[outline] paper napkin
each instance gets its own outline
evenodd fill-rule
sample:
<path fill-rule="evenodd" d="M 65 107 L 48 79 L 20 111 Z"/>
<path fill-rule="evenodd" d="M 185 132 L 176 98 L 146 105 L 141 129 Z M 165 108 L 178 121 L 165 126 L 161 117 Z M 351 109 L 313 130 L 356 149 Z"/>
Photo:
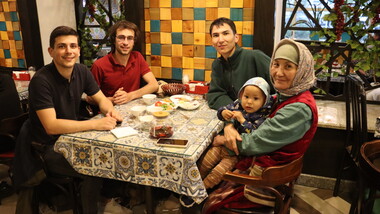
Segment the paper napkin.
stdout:
<path fill-rule="evenodd" d="M 120 138 L 124 137 L 138 134 L 138 131 L 134 129 L 131 127 L 119 127 L 111 130 L 111 132 L 116 136 L 114 137 Z"/>

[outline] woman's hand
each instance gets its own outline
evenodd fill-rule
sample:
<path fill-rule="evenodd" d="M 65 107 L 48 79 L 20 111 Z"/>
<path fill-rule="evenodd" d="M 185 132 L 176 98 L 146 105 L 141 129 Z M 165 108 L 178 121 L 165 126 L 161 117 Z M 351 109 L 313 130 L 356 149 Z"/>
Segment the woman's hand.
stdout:
<path fill-rule="evenodd" d="M 214 138 L 212 145 L 216 147 L 219 146 L 221 146 L 225 144 L 225 137 L 222 135 L 216 135 Z"/>
<path fill-rule="evenodd" d="M 236 141 L 242 141 L 240 135 L 234 127 L 233 124 L 227 124 L 224 129 L 224 133 L 225 141 L 224 145 L 229 149 L 235 152 L 236 155 L 239 155 L 239 152 L 237 146 Z"/>

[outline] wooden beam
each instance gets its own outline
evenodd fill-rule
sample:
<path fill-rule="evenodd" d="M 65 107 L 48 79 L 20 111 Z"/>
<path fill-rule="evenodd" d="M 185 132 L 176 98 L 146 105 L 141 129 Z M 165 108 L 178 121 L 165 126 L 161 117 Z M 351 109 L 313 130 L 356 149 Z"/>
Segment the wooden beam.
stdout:
<path fill-rule="evenodd" d="M 272 54 L 274 42 L 274 24 L 275 0 L 255 0 L 254 17 L 254 35 L 253 48 L 261 50 L 269 56 L 273 55 Z"/>
<path fill-rule="evenodd" d="M 138 0 L 125 0 L 124 2 L 125 14 L 126 20 L 130 21 L 136 24 L 139 28 L 141 33 L 140 36 L 139 40 L 137 42 L 134 47 L 134 50 L 139 51 L 144 57 L 146 52 L 145 49 L 145 28 L 144 7 L 144 1 Z"/>

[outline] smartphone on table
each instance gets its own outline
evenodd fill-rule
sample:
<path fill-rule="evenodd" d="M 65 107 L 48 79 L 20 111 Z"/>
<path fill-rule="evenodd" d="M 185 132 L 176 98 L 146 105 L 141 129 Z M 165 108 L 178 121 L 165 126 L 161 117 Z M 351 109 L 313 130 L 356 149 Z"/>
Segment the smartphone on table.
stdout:
<path fill-rule="evenodd" d="M 176 147 L 174 148 L 186 148 L 188 144 L 188 140 L 182 139 L 177 139 L 163 138 L 159 138 L 157 142 L 156 143 L 157 146 Z"/>

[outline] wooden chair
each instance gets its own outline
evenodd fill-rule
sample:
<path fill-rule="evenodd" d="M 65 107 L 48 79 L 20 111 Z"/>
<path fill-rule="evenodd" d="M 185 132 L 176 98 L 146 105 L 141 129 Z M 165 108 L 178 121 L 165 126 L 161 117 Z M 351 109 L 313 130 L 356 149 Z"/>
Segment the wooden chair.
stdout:
<path fill-rule="evenodd" d="M 290 204 L 294 194 L 294 186 L 295 182 L 301 173 L 303 164 L 303 157 L 301 157 L 285 165 L 276 166 L 265 168 L 260 177 L 243 174 L 238 174 L 231 172 L 227 172 L 223 177 L 224 180 L 226 180 L 246 185 L 254 187 L 259 187 L 266 190 L 270 191 L 275 197 L 275 206 L 273 207 L 256 208 L 248 209 L 241 209 L 223 208 L 230 213 L 274 213 L 278 214 L 289 213 L 290 209 Z"/>
<path fill-rule="evenodd" d="M 345 82 L 346 116 L 346 139 L 343 153 L 334 188 L 333 195 L 337 197 L 343 173 L 343 172 L 352 167 L 357 167 L 358 163 L 359 151 L 362 144 L 367 141 L 367 116 L 366 99 L 366 95 L 364 87 L 362 82 L 357 78 L 355 76 L 347 75 Z"/>
<path fill-rule="evenodd" d="M 350 213 L 354 213 L 363 214 L 372 213 L 373 208 L 375 199 L 380 197 L 379 195 L 376 195 L 376 192 L 380 190 L 380 140 L 376 140 L 364 143 L 361 147 L 360 152 L 359 161 L 359 178 L 357 183 L 358 185 L 358 194 L 355 194 L 356 197 L 351 204 Z M 365 197 L 367 188 L 369 188 L 369 193 L 367 197 Z"/>

